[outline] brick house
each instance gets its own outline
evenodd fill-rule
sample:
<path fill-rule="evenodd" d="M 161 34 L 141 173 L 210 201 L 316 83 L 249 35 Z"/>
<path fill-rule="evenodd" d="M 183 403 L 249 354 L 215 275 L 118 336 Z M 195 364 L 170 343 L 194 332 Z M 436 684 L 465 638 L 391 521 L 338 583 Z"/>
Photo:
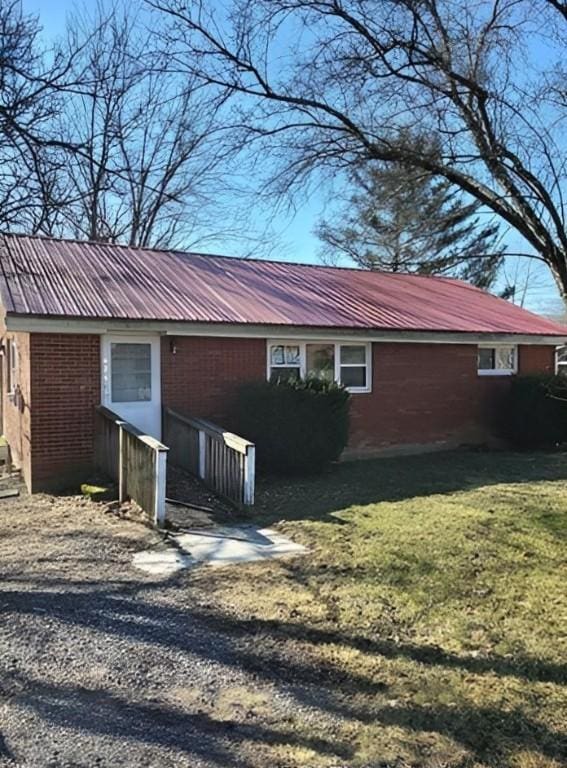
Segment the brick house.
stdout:
<path fill-rule="evenodd" d="M 347 453 L 352 455 L 486 442 L 494 430 L 494 416 L 514 374 L 554 371 L 556 347 L 567 340 L 567 329 L 463 283 L 450 279 L 240 259 L 15 235 L 0 236 L 0 278 L 2 357 L 2 427 L 15 462 L 31 490 L 60 487 L 85 477 L 92 463 L 95 407 L 100 403 L 159 439 L 163 405 L 231 427 L 230 400 L 238 384 L 255 379 L 311 373 L 336 378 L 352 391 L 350 438 Z"/>

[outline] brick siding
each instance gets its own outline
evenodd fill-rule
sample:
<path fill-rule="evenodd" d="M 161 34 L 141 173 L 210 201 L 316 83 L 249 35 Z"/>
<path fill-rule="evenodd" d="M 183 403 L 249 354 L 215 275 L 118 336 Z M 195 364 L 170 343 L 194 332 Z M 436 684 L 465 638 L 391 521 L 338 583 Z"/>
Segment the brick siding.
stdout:
<path fill-rule="evenodd" d="M 33 447 L 31 466 L 32 490 L 65 485 L 75 480 L 86 479 L 85 474 L 90 472 L 93 453 L 94 423 L 94 409 L 100 402 L 100 336 L 81 334 L 31 334 L 31 399 L 32 409 L 31 430 Z"/>
<path fill-rule="evenodd" d="M 478 377 L 476 345 L 377 343 L 373 345 L 373 392 L 352 395 L 350 451 L 361 453 L 401 446 L 420 446 L 428 444 L 455 444 L 482 441 L 490 434 L 499 405 L 510 384 L 510 377 Z M 93 457 L 94 408 L 100 401 L 100 339 L 97 335 L 49 334 L 16 334 L 20 354 L 18 397 L 4 397 L 4 431 L 28 485 L 34 490 L 65 485 L 88 475 Z M 162 403 L 192 415 L 207 418 L 230 428 L 230 400 L 238 384 L 266 377 L 266 343 L 264 339 L 196 337 L 163 337 L 161 344 Z M 520 373 L 554 371 L 554 347 L 520 346 L 519 353 Z"/>
<path fill-rule="evenodd" d="M 248 381 L 262 379 L 266 377 L 266 341 L 262 339 L 199 337 L 163 337 L 162 342 L 162 403 L 187 414 L 211 420 L 223 426 L 230 426 L 230 401 L 238 385 Z"/>
<path fill-rule="evenodd" d="M 525 345 L 519 347 L 519 372 L 524 375 L 535 373 L 553 373 L 555 370 L 555 348 L 550 346 L 529 346 Z"/>
<path fill-rule="evenodd" d="M 481 442 L 491 437 L 501 402 L 510 385 L 510 377 L 479 376 L 477 372 L 477 347 L 473 345 L 417 344 L 377 343 L 373 345 L 373 388 L 370 394 L 353 395 L 351 403 L 351 431 L 349 447 L 353 453 L 379 448 L 441 444 L 450 445 Z M 550 372 L 554 371 L 554 347 L 520 346 L 519 355 L 519 373 Z"/>
<path fill-rule="evenodd" d="M 477 376 L 477 345 L 395 343 L 374 343 L 373 348 L 373 385 L 371 394 L 353 394 L 351 402 L 351 428 L 349 447 L 351 454 L 398 446 L 419 446 L 431 444 L 457 444 L 482 442 L 491 436 L 499 406 L 510 384 L 510 377 Z M 239 383 L 266 377 L 266 340 L 196 337 L 181 337 L 162 341 L 162 402 L 188 414 L 210 419 L 230 428 L 230 397 Z M 519 371 L 523 373 L 554 371 L 554 347 L 521 346 L 519 350 Z"/>

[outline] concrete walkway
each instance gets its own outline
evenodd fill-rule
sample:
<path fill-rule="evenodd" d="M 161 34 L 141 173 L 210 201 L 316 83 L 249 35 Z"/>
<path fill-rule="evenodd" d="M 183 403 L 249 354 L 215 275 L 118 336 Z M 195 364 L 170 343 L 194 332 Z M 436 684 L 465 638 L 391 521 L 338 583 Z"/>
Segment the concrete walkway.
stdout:
<path fill-rule="evenodd" d="M 208 565 L 216 567 L 304 554 L 308 549 L 270 528 L 260 528 L 250 525 L 240 526 L 220 526 L 183 531 L 169 536 L 166 547 L 135 553 L 132 563 L 135 567 L 151 574 L 168 576 L 173 572 L 198 565 Z"/>

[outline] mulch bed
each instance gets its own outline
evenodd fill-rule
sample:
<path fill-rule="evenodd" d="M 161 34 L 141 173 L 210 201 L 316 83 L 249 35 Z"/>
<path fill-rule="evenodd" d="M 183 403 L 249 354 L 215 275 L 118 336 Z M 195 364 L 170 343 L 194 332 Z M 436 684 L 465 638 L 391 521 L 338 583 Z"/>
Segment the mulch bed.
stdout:
<path fill-rule="evenodd" d="M 216 524 L 234 521 L 241 515 L 230 503 L 224 500 L 202 484 L 198 479 L 183 470 L 173 466 L 168 466 L 167 479 L 167 521 L 170 526 L 182 528 L 193 527 L 209 527 Z M 182 502 L 182 504 L 172 504 L 172 500 Z"/>

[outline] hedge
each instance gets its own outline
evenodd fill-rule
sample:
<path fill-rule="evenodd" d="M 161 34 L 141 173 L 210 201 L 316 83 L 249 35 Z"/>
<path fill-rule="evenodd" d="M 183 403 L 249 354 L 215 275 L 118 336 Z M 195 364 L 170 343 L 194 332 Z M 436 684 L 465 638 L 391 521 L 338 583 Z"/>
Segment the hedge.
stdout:
<path fill-rule="evenodd" d="M 256 458 L 259 469 L 276 474 L 316 473 L 339 457 L 347 442 L 348 432 L 350 395 L 344 387 L 334 383 L 311 378 L 304 380 L 254 382 L 244 385 L 238 390 L 234 405 L 233 416 L 236 430 L 257 445 Z"/>
<path fill-rule="evenodd" d="M 531 375 L 514 377 L 503 415 L 503 435 L 519 448 L 527 449 L 534 448 L 549 448 L 567 443 L 567 377 L 555 375 Z"/>

